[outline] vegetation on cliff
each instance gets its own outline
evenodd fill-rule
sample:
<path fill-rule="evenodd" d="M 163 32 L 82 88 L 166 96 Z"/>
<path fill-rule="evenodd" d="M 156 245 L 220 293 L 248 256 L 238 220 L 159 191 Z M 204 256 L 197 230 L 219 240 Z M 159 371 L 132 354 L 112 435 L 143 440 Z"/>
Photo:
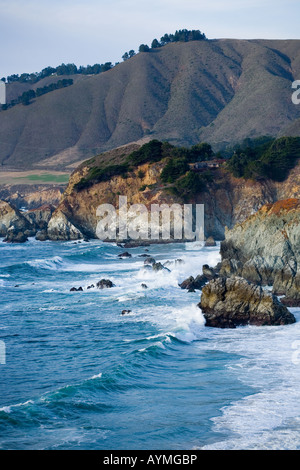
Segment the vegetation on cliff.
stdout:
<path fill-rule="evenodd" d="M 55 83 L 51 83 L 51 84 L 46 86 L 37 88 L 36 91 L 32 89 L 26 91 L 21 94 L 17 99 L 11 100 L 8 104 L 2 105 L 2 110 L 6 110 L 16 105 L 21 103 L 28 106 L 33 99 L 53 91 L 73 85 L 73 79 L 62 79 Z"/>
<path fill-rule="evenodd" d="M 179 147 L 172 145 L 168 142 L 163 142 L 156 140 L 152 140 L 131 153 L 127 156 L 124 155 L 124 161 L 117 164 L 108 164 L 100 159 L 100 164 L 95 165 L 95 159 L 88 160 L 89 171 L 79 182 L 75 184 L 74 189 L 80 191 L 91 186 L 96 183 L 107 181 L 115 176 L 123 176 L 125 179 L 129 173 L 139 166 L 148 163 L 153 163 L 165 160 L 166 163 L 162 171 L 160 178 L 163 184 L 174 184 L 171 188 L 175 194 L 181 194 L 183 195 L 196 193 L 204 189 L 205 182 L 210 180 L 211 176 L 210 172 L 205 172 L 201 175 L 196 174 L 190 170 L 189 162 L 194 162 L 212 159 L 214 156 L 214 152 L 209 144 L 203 143 L 192 146 L 191 148 Z"/>
<path fill-rule="evenodd" d="M 252 141 L 248 139 L 243 146 L 238 147 L 227 163 L 227 167 L 232 174 L 236 177 L 242 177 L 248 179 L 252 179 L 256 180 L 269 178 L 274 181 L 284 181 L 288 175 L 290 170 L 296 165 L 300 157 L 300 137 L 282 137 L 278 139 L 272 138 L 260 138 Z"/>

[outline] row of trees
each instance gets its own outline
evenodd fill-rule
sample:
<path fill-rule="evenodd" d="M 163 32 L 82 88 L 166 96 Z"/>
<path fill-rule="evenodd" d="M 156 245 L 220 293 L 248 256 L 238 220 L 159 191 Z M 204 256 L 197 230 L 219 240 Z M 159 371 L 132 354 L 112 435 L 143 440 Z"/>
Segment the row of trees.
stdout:
<path fill-rule="evenodd" d="M 139 52 L 149 52 L 154 49 L 162 47 L 170 43 L 177 42 L 201 41 L 207 39 L 204 33 L 199 30 L 192 30 L 182 29 L 184 30 L 179 30 L 174 33 L 176 34 L 166 34 L 160 38 L 160 42 L 156 39 L 153 40 L 150 47 L 146 44 L 141 44 L 139 47 Z M 135 50 L 130 51 L 125 53 L 122 57 L 123 61 L 127 60 L 135 55 Z"/>
<path fill-rule="evenodd" d="M 16 74 L 11 75 L 6 78 L 3 76 L 1 80 L 8 83 L 14 83 L 14 82 L 34 84 L 43 79 L 52 75 L 56 75 L 60 76 L 65 75 L 74 75 L 78 74 L 89 75 L 99 74 L 106 71 L 110 70 L 113 66 L 112 62 L 108 62 L 104 64 L 97 64 L 77 67 L 74 63 L 62 64 L 56 67 L 47 67 L 40 72 L 28 74 L 29 73 L 24 73 L 20 75 Z"/>
<path fill-rule="evenodd" d="M 34 73 L 13 74 L 6 77 L 2 77 L 1 80 L 8 83 L 20 82 L 21 83 L 29 83 L 33 84 L 45 78 L 54 74 L 59 75 L 73 75 L 77 74 L 92 75 L 101 73 L 109 70 L 120 63 L 118 62 L 113 65 L 112 62 L 107 62 L 103 64 L 97 63 L 93 65 L 81 66 L 77 67 L 74 63 L 62 64 L 56 67 L 49 66 L 45 68 L 40 72 Z M 141 44 L 139 47 L 139 52 L 150 52 L 150 51 L 174 42 L 184 42 L 205 40 L 207 39 L 204 33 L 199 30 L 191 30 L 183 29 L 177 31 L 173 34 L 165 34 L 160 40 L 154 39 L 150 47 L 146 44 Z M 125 61 L 136 55 L 135 51 L 133 49 L 128 52 L 125 52 L 122 57 L 123 61 Z"/>
<path fill-rule="evenodd" d="M 23 92 L 23 94 L 16 99 L 11 101 L 10 103 L 2 106 L 2 110 L 6 110 L 18 104 L 29 105 L 31 101 L 35 98 L 58 89 L 64 88 L 73 85 L 73 79 L 62 79 L 55 83 L 50 84 L 50 85 L 38 88 L 35 90 L 31 89 L 27 91 Z"/>

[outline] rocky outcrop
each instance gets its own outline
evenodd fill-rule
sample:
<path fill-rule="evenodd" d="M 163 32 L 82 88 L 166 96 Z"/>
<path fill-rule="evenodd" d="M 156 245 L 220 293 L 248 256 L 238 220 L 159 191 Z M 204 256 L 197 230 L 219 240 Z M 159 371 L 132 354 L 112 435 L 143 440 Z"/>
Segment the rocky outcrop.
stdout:
<path fill-rule="evenodd" d="M 209 282 L 209 281 L 218 277 L 219 266 L 212 268 L 207 265 L 203 265 L 202 270 L 202 274 L 195 277 L 191 276 L 179 284 L 179 285 L 182 289 L 186 289 L 190 292 L 194 292 L 196 290 L 201 290 L 205 284 Z"/>
<path fill-rule="evenodd" d="M 244 222 L 235 226 L 232 230 L 226 230 L 225 240 L 221 244 L 222 264 L 220 274 L 224 276 L 238 275 L 256 284 L 273 286 L 273 293 L 277 295 L 285 295 L 283 302 L 287 305 L 296 306 L 300 304 L 300 200 L 292 198 L 263 206 L 259 211 Z"/>
<path fill-rule="evenodd" d="M 4 241 L 14 243 L 23 243 L 27 241 L 28 237 L 32 237 L 36 236 L 36 239 L 43 241 L 49 239 L 47 231 L 49 222 L 55 210 L 54 206 L 50 205 L 45 205 L 37 209 L 22 212 L 6 201 L 0 201 L 0 237 L 5 237 Z"/>
<path fill-rule="evenodd" d="M 268 291 L 264 291 L 262 287 L 249 282 L 240 277 L 233 276 L 229 278 L 224 277 L 220 277 L 209 282 L 202 290 L 201 300 L 199 305 L 204 315 L 207 327 L 231 328 L 248 325 L 264 326 L 269 325 L 284 325 L 294 323 L 295 319 L 285 306 L 280 303 L 277 297 Z"/>
<path fill-rule="evenodd" d="M 33 225 L 39 230 L 46 230 L 48 226 L 50 220 L 55 210 L 54 206 L 50 204 L 46 204 L 36 209 L 33 209 L 28 211 L 24 213 L 24 217 Z"/>
<path fill-rule="evenodd" d="M 205 246 L 208 247 L 212 247 L 216 246 L 216 243 L 213 237 L 211 235 L 210 238 L 209 236 L 205 242 Z"/>
<path fill-rule="evenodd" d="M 43 185 L 25 184 L 16 184 L 12 185 L 7 184 L 3 185 L 0 185 L 0 198 L 8 202 L 18 209 L 24 208 L 27 210 L 37 209 L 46 205 L 58 206 L 65 188 L 65 185 L 55 185 L 47 184 Z"/>
<path fill-rule="evenodd" d="M 24 231 L 31 228 L 31 223 L 24 217 L 20 211 L 6 201 L 0 201 L 0 237 L 6 237 L 8 229 L 14 228 L 15 230 Z"/>
<path fill-rule="evenodd" d="M 71 222 L 70 222 L 65 214 L 59 210 L 56 210 L 51 218 L 48 225 L 47 234 L 49 239 L 55 241 L 63 241 L 84 239 L 85 238 L 82 232 Z"/>
<path fill-rule="evenodd" d="M 5 201 L 0 201 L 0 237 L 5 237 L 4 240 L 5 242 L 14 243 L 23 243 L 27 241 L 28 237 L 35 235 L 36 231 L 35 225 L 30 222 L 19 210 L 7 202 Z"/>

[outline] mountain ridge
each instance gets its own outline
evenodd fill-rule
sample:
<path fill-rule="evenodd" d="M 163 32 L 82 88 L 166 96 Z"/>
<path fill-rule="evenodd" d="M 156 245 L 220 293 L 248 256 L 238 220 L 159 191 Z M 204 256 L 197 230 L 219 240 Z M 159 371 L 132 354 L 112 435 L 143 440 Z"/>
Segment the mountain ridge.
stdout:
<path fill-rule="evenodd" d="M 137 54 L 128 60 L 99 75 L 85 76 L 83 80 L 77 78 L 72 86 L 43 95 L 27 106 L 19 105 L 0 113 L 0 159 L 2 171 L 9 168 L 30 169 L 50 169 L 63 170 L 73 168 L 79 163 L 100 153 L 130 143 L 154 139 L 167 140 L 175 144 L 189 146 L 202 141 L 208 141 L 217 149 L 236 143 L 247 137 L 256 137 L 262 135 L 300 135 L 300 108 L 292 103 L 292 82 L 300 77 L 300 40 L 260 40 L 216 39 L 211 40 L 169 44 L 161 48 Z"/>

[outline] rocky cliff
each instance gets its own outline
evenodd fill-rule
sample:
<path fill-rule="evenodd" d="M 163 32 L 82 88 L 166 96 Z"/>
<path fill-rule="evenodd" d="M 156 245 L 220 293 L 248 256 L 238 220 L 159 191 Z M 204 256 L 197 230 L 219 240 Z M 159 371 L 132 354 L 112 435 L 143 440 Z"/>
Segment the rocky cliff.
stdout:
<path fill-rule="evenodd" d="M 0 237 L 4 237 L 4 242 L 19 243 L 23 243 L 27 241 L 28 237 L 36 236 L 39 232 L 43 231 L 46 232 L 48 227 L 49 222 L 54 211 L 55 207 L 51 205 L 46 205 L 34 210 L 30 210 L 26 212 L 22 212 L 14 206 L 6 201 L 0 200 Z M 44 239 L 48 239 L 47 235 Z"/>
<path fill-rule="evenodd" d="M 132 144 L 105 153 L 83 163 L 72 173 L 67 187 L 56 210 L 51 212 L 51 219 L 48 227 L 44 225 L 38 230 L 44 230 L 43 234 L 39 234 L 39 239 L 64 240 L 83 238 L 96 238 L 96 229 L 98 220 L 96 212 L 99 205 L 107 203 L 117 208 L 119 203 L 119 196 L 126 196 L 128 205 L 137 204 L 143 204 L 149 209 L 152 204 L 192 203 L 204 204 L 205 212 L 205 237 L 213 236 L 216 240 L 223 240 L 225 236 L 225 227 L 232 229 L 235 225 L 243 222 L 250 216 L 254 214 L 265 204 L 270 204 L 283 199 L 300 198 L 300 163 L 291 170 L 287 179 L 283 182 L 277 182 L 267 179 L 258 181 L 246 180 L 242 178 L 235 178 L 223 167 L 211 171 L 212 179 L 207 181 L 204 188 L 187 199 L 171 191 L 171 184 L 163 183 L 160 177 L 162 171 L 166 164 L 166 159 L 152 163 L 146 163 L 134 166 L 126 174 L 116 175 L 104 181 L 99 182 L 94 181 L 90 184 L 79 187 L 81 182 L 86 180 L 91 171 L 109 165 L 122 165 L 128 156 L 134 151 L 142 147 L 136 144 Z M 5 230 L 2 236 L 6 235 Z"/>
<path fill-rule="evenodd" d="M 300 200 L 295 198 L 285 199 L 272 204 L 266 204 L 256 213 L 242 223 L 238 224 L 231 230 L 226 230 L 225 239 L 221 244 L 222 266 L 219 274 L 226 276 L 237 275 L 257 284 L 273 286 L 273 294 L 285 296 L 281 301 L 287 305 L 295 306 L 300 304 Z"/>
<path fill-rule="evenodd" d="M 64 217 L 86 237 L 96 237 L 97 218 L 96 213 L 97 208 L 100 204 L 107 203 L 112 204 L 117 208 L 119 195 L 127 196 L 128 204 L 143 203 L 149 208 L 151 204 L 163 204 L 182 203 L 183 201 L 180 195 L 175 196 L 170 191 L 170 185 L 161 183 L 160 175 L 165 163 L 164 161 L 137 166 L 133 171 L 125 176 L 114 176 L 109 180 L 94 184 L 79 191 L 76 186 L 88 173 L 93 162 L 88 161 L 75 170 L 70 178 L 69 184 L 56 211 L 53 215 L 50 226 L 55 227 L 55 221 Z M 213 171 L 213 181 L 207 183 L 204 191 L 196 194 L 186 202 L 204 204 L 205 208 L 205 235 L 220 240 L 224 239 L 226 225 L 230 230 L 236 224 L 241 222 L 261 208 L 265 204 L 288 198 L 300 198 L 300 163 L 290 173 L 287 179 L 281 183 L 269 180 L 258 181 L 246 180 L 242 178 L 234 178 L 224 167 Z M 123 158 L 132 151 L 133 146 L 117 149 L 118 155 L 122 154 Z M 116 158 L 116 151 L 103 154 L 105 158 L 115 162 Z"/>

